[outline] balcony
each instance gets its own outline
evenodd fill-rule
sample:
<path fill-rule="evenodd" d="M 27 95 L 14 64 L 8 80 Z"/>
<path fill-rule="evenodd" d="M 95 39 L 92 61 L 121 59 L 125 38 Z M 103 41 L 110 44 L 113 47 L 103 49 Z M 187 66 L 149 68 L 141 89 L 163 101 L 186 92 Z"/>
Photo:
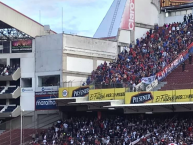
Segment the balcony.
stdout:
<path fill-rule="evenodd" d="M 19 87 L 0 87 L 0 99 L 15 99 L 21 96 L 21 88 Z"/>
<path fill-rule="evenodd" d="M 18 69 L 12 72 L 11 70 L 9 73 L 11 75 L 0 75 L 0 81 L 14 81 L 18 80 L 21 76 L 21 68 L 16 68 Z"/>
<path fill-rule="evenodd" d="M 9 105 L 7 106 L 0 106 L 0 115 L 1 119 L 3 117 L 16 117 L 20 115 L 21 111 L 20 110 L 20 106 L 13 105 Z"/>

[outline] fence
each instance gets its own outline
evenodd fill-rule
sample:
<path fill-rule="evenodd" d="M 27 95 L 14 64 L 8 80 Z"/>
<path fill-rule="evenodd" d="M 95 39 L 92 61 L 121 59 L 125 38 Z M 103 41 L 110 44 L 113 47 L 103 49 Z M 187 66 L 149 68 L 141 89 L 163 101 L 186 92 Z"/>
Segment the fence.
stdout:
<path fill-rule="evenodd" d="M 94 89 L 103 89 L 118 88 L 126 88 L 124 89 L 128 92 L 133 91 L 145 91 L 145 89 L 147 85 L 146 85 L 142 83 L 140 83 L 134 87 L 133 85 L 128 82 L 129 83 L 114 83 L 104 84 L 106 83 L 93 82 L 88 85 L 87 84 L 85 81 L 70 81 L 68 82 L 64 82 L 60 83 L 60 86 L 63 86 L 65 88 L 78 87 L 76 88 L 80 87 L 89 86 L 91 90 Z"/>

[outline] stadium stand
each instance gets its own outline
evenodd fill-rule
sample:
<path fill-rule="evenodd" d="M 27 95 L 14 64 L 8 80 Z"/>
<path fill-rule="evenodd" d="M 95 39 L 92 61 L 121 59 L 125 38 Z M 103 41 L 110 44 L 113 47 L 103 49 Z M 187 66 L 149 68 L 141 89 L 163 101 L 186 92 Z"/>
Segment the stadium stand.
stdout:
<path fill-rule="evenodd" d="M 15 66 L 16 65 L 12 66 L 4 66 L 0 68 L 0 75 L 7 75 L 5 76 L 12 75 L 17 69 L 18 67 L 19 69 L 19 65 Z"/>
<path fill-rule="evenodd" d="M 4 87 L 0 87 L 0 93 L 6 88 Z"/>
<path fill-rule="evenodd" d="M 33 135 L 33 140 L 31 144 L 60 144 L 67 145 L 71 144 L 82 145 L 88 144 L 93 145 L 97 145 L 101 144 L 108 145 L 112 144 L 121 145 L 128 145 L 131 143 L 147 145 L 161 145 L 161 144 L 165 145 L 171 143 L 175 143 L 181 145 L 189 145 L 193 143 L 192 115 L 189 113 L 180 113 L 176 114 L 166 113 L 167 114 L 143 115 L 112 115 L 114 116 L 107 115 L 103 118 L 92 118 L 91 116 L 73 117 L 63 121 L 59 121 L 54 125 L 46 131 L 39 132 Z"/>
<path fill-rule="evenodd" d="M 8 87 L 3 94 L 10 94 L 14 92 L 17 88 L 18 87 Z"/>
<path fill-rule="evenodd" d="M 87 80 L 88 84 L 92 83 L 96 84 L 96 88 L 111 88 L 115 87 L 118 88 L 123 87 L 127 87 L 131 88 L 136 86 L 140 82 L 142 77 L 148 77 L 154 75 L 162 70 L 166 66 L 176 59 L 179 54 L 187 49 L 187 48 L 193 41 L 192 24 L 193 26 L 192 17 L 187 17 L 190 18 L 181 23 L 166 24 L 162 27 L 155 26 L 154 30 L 151 29 L 139 39 L 136 40 L 136 45 L 130 44 L 130 48 L 124 48 L 124 50 L 118 55 L 117 60 L 110 62 L 108 67 L 106 62 L 98 66 L 96 70 L 93 70 L 91 76 Z"/>
<path fill-rule="evenodd" d="M 176 69 L 165 79 L 162 81 L 166 81 L 168 83 L 160 90 L 168 90 L 185 89 L 192 89 L 193 87 L 193 80 L 192 76 L 193 70 L 192 64 L 189 63 L 189 60 L 186 60 L 185 63 L 184 63 Z M 183 67 L 185 67 L 184 70 L 183 72 Z M 179 79 L 176 79 L 177 78 Z"/>
<path fill-rule="evenodd" d="M 17 107 L 15 106 L 8 106 L 5 110 L 4 112 L 11 112 Z"/>

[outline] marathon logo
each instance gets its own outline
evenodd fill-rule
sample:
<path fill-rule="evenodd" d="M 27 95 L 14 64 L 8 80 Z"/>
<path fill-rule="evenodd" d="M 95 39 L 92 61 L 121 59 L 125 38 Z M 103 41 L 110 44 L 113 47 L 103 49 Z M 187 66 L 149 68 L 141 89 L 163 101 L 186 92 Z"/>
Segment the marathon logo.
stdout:
<path fill-rule="evenodd" d="M 145 103 L 151 100 L 153 100 L 153 97 L 151 93 L 149 92 L 145 93 L 140 93 L 133 96 L 132 96 L 130 104 L 136 104 Z"/>
<path fill-rule="evenodd" d="M 55 101 L 47 100 L 39 100 L 36 102 L 36 106 L 45 106 L 56 105 L 56 102 Z"/>
<path fill-rule="evenodd" d="M 79 88 L 73 91 L 72 93 L 72 97 L 83 97 L 89 94 L 89 87 L 83 87 Z"/>

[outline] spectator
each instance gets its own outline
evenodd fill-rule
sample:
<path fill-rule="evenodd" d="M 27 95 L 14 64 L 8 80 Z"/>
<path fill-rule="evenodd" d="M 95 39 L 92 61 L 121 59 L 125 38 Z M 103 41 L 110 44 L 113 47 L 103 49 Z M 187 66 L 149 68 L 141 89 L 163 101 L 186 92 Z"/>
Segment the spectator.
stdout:
<path fill-rule="evenodd" d="M 188 144 L 189 145 L 193 144 L 193 125 L 192 121 L 193 119 L 191 113 L 184 113 L 170 114 L 164 113 L 166 114 L 152 115 L 151 116 L 140 114 L 142 115 L 126 115 L 122 114 L 117 116 L 115 115 L 111 116 L 106 114 L 103 115 L 101 119 L 98 119 L 90 116 L 72 117 L 54 125 L 45 132 L 43 131 L 40 133 L 43 139 L 33 140 L 31 144 L 37 143 L 37 142 L 45 144 L 68 145 L 72 144 L 79 145 L 111 145 L 128 145 L 134 141 L 139 140 L 135 145 L 167 145 L 171 143 L 182 145 Z"/>
<path fill-rule="evenodd" d="M 184 72 L 185 68 L 185 62 L 183 62 L 182 65 L 182 72 Z"/>
<path fill-rule="evenodd" d="M 189 16 L 190 20 L 191 22 L 192 20 L 192 14 L 191 12 Z"/>
<path fill-rule="evenodd" d="M 7 75 L 5 76 L 13 74 L 17 69 L 18 67 L 19 69 L 19 65 L 15 66 L 11 66 L 7 65 L 9 66 L 4 65 L 4 66 L 0 68 L 0 75 L 4 75 L 2 76 Z"/>
<path fill-rule="evenodd" d="M 192 64 L 192 56 L 193 55 L 189 54 L 189 64 Z"/>
<path fill-rule="evenodd" d="M 178 23 L 166 24 L 162 27 L 155 26 L 155 30 L 150 29 L 147 33 L 145 33 L 141 39 L 136 39 L 136 45 L 131 45 L 127 50 L 126 48 L 120 53 L 118 55 L 117 59 L 109 63 L 109 67 L 106 62 L 98 66 L 96 70 L 91 73 L 90 81 L 97 83 L 96 88 L 101 88 L 101 86 L 106 88 L 113 87 L 123 87 L 123 82 L 125 87 L 130 87 L 131 89 L 131 85 L 129 82 L 135 83 L 137 85 L 140 81 L 142 77 L 149 77 L 163 70 L 165 66 L 166 66 L 176 59 L 179 54 L 187 49 L 187 46 L 189 46 L 193 40 L 193 22 L 190 23 Z M 186 20 L 186 14 L 185 16 L 185 22 Z"/>
<path fill-rule="evenodd" d="M 187 18 L 185 14 L 184 16 L 184 22 L 186 23 L 187 22 Z"/>

